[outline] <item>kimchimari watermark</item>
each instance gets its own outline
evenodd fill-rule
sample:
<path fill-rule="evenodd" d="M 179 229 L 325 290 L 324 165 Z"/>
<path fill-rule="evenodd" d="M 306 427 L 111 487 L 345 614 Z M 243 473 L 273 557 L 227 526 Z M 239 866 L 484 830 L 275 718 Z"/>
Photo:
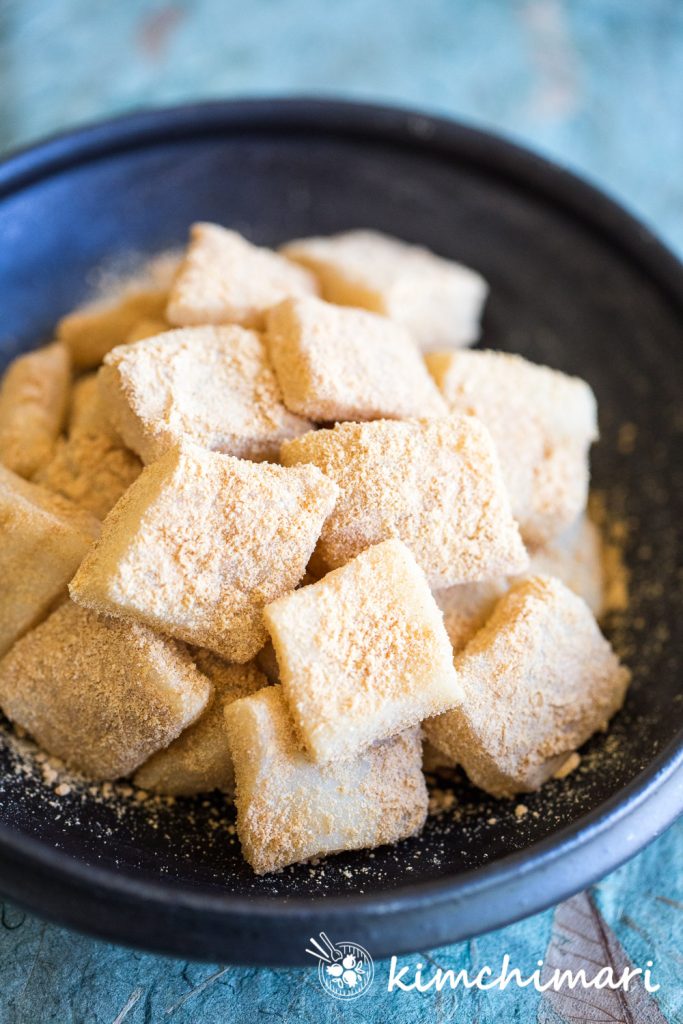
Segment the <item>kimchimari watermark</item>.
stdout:
<path fill-rule="evenodd" d="M 636 977 L 641 977 L 646 992 L 653 993 L 660 989 L 660 985 L 652 982 L 651 971 L 654 961 L 648 960 L 645 967 L 628 967 L 619 973 L 611 966 L 604 966 L 590 977 L 584 967 L 573 971 L 569 969 L 555 968 L 544 976 L 544 960 L 538 960 L 536 969 L 525 976 L 519 968 L 510 966 L 510 956 L 506 953 L 503 957 L 499 971 L 495 976 L 491 966 L 485 965 L 472 974 L 466 969 L 446 969 L 439 967 L 427 978 L 423 975 L 424 964 L 418 962 L 413 968 L 409 965 L 398 967 L 398 957 L 391 956 L 387 992 L 402 991 L 426 992 L 430 990 L 440 991 L 447 987 L 451 989 L 462 988 L 486 991 L 498 988 L 502 991 L 511 985 L 521 989 L 531 987 L 541 993 L 551 990 L 558 991 L 567 988 L 627 990 Z"/>

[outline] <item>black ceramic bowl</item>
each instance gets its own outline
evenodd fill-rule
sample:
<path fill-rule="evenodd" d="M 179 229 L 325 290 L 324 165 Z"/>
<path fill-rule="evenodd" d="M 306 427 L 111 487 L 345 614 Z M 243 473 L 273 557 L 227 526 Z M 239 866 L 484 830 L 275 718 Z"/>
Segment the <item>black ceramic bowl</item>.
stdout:
<path fill-rule="evenodd" d="M 602 195 L 565 172 L 491 135 L 411 113 L 341 103 L 262 101 L 214 104 L 137 115 L 58 138 L 11 158 L 0 169 L 0 362 L 47 339 L 56 320 L 83 298 L 90 269 L 124 253 L 151 253 L 181 243 L 192 220 L 213 220 L 233 226 L 258 242 L 275 244 L 291 237 L 366 225 L 395 234 L 478 268 L 493 286 L 485 317 L 484 342 L 586 377 L 599 398 L 602 438 L 593 455 L 594 479 L 611 512 L 627 519 L 632 600 L 617 639 L 635 675 L 626 707 L 614 722 L 609 744 L 600 736 L 586 748 L 587 769 L 524 800 L 530 811 L 518 822 L 513 803 L 484 800 L 461 780 L 455 786 L 464 811 L 431 819 L 421 837 L 368 854 L 341 855 L 259 880 L 246 868 L 219 801 L 179 801 L 150 823 L 143 808 L 128 799 L 106 803 L 79 791 L 56 801 L 50 789 L 16 774 L 11 744 L 5 737 L 0 755 L 0 887 L 7 896 L 50 918 L 110 939 L 187 957 L 271 965 L 304 963 L 307 938 L 323 929 L 335 939 L 360 941 L 375 957 L 427 948 L 491 929 L 550 905 L 616 867 L 662 831 L 683 808 L 683 703 L 679 690 L 683 610 L 675 554 L 676 533 L 683 511 L 680 468 L 674 461 L 674 439 L 680 421 L 683 272 L 680 265 L 643 228 Z"/>

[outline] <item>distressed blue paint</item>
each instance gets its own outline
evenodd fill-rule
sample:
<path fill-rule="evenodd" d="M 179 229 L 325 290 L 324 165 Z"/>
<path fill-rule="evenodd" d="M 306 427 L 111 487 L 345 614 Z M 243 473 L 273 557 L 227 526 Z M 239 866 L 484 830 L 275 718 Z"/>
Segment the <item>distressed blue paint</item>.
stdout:
<path fill-rule="evenodd" d="M 294 92 L 337 94 L 420 106 L 505 132 L 592 178 L 649 222 L 676 249 L 683 254 L 683 9 L 679 0 L 519 0 L 350 0 L 334 5 L 307 0 L 172 0 L 139 0 L 106 5 L 85 0 L 0 0 L 0 148 L 28 142 L 47 132 L 139 106 L 207 97 Z M 0 1024 L 98 1024 L 158 1022 L 218 1024 L 260 1020 L 329 1022 L 500 1021 L 535 1021 L 538 997 L 532 992 L 386 995 L 387 964 L 380 964 L 371 994 L 343 1007 L 318 991 L 315 970 L 261 971 L 188 964 L 133 952 L 78 936 L 7 907 L 0 930 Z M 598 887 L 598 902 L 635 963 L 654 960 L 661 1007 L 672 1024 L 683 1024 L 683 826 L 678 826 Z M 549 912 L 471 942 L 428 953 L 444 967 L 496 966 L 506 951 L 514 963 L 530 971 L 545 951 L 553 915 Z"/>

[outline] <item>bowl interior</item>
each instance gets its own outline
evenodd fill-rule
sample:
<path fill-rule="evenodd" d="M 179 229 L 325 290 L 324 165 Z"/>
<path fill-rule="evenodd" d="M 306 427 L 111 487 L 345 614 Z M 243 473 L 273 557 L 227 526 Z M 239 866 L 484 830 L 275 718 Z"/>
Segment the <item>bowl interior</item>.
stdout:
<path fill-rule="evenodd" d="M 94 267 L 117 266 L 183 243 L 189 223 L 202 218 L 230 225 L 257 242 L 274 244 L 296 236 L 369 226 L 430 247 L 480 270 L 493 287 L 485 318 L 484 343 L 585 377 L 598 394 L 602 437 L 593 454 L 593 481 L 610 515 L 622 524 L 630 593 L 629 610 L 610 624 L 611 636 L 634 673 L 627 704 L 609 732 L 588 744 L 581 770 L 523 800 L 529 812 L 518 819 L 514 803 L 486 799 L 457 777 L 447 783 L 456 795 L 455 808 L 430 819 L 421 837 L 367 854 L 340 855 L 266 878 L 256 879 L 242 861 L 229 810 L 219 798 L 186 800 L 150 809 L 123 795 L 108 800 L 81 787 L 57 798 L 38 770 L 30 772 L 5 731 L 0 738 L 0 821 L 84 860 L 136 877 L 167 878 L 180 888 L 265 895 L 375 892 L 418 881 L 465 873 L 529 846 L 603 803 L 643 770 L 683 725 L 683 702 L 679 691 L 681 598 L 674 543 L 681 514 L 680 471 L 673 458 L 673 440 L 680 427 L 680 315 L 661 287 L 609 238 L 553 200 L 506 175 L 454 154 L 335 132 L 265 130 L 150 141 L 66 167 L 7 195 L 0 203 L 0 366 L 15 354 L 48 339 L 56 320 L 86 296 Z"/>

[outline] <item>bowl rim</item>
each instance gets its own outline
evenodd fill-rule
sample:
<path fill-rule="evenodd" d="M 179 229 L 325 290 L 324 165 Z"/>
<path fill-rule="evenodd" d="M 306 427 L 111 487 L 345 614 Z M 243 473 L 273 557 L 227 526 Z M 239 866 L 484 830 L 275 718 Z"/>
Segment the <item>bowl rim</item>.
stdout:
<path fill-rule="evenodd" d="M 0 823 L 0 863 L 49 873 L 52 883 L 125 901 L 143 902 L 151 912 L 167 910 L 265 926 L 300 924 L 307 929 L 347 927 L 355 921 L 417 920 L 416 915 L 440 907 L 457 912 L 458 922 L 430 930 L 420 941 L 436 945 L 485 932 L 546 908 L 610 872 L 643 848 L 683 813 L 683 729 L 632 781 L 598 807 L 524 850 L 508 854 L 491 864 L 439 879 L 412 882 L 390 890 L 334 896 L 262 896 L 193 889 L 177 882 L 135 877 L 80 860 L 31 836 Z M 0 164 L 0 201 L 55 174 L 127 150 L 196 137 L 271 132 L 319 135 L 388 143 L 452 158 L 506 178 L 548 200 L 604 237 L 656 284 L 683 319 L 683 264 L 642 223 L 599 189 L 569 171 L 501 136 L 416 110 L 340 100 L 298 97 L 208 101 L 136 112 L 61 133 L 10 154 Z M 158 940 L 130 938 L 110 922 L 87 922 L 76 909 L 44 910 L 44 887 L 17 884 L 16 871 L 8 895 L 36 912 L 106 938 L 191 957 L 197 954 L 159 934 Z M 244 960 L 237 949 L 232 963 L 304 963 L 303 949 L 261 959 L 246 943 Z M 379 956 L 418 948 L 407 933 L 390 947 L 378 937 Z M 503 906 L 492 914 L 489 904 L 501 895 Z M 529 895 L 530 875 L 538 882 Z M 200 959 L 210 953 L 199 946 Z"/>

